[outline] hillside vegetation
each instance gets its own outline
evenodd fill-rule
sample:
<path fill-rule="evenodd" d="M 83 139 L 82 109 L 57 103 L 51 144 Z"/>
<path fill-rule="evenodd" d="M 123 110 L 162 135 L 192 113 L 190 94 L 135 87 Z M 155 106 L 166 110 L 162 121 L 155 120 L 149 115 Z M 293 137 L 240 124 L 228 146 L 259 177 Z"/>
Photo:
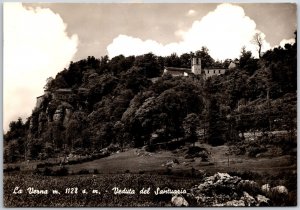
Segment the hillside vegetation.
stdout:
<path fill-rule="evenodd" d="M 76 62 L 71 62 L 68 68 L 58 73 L 55 78 L 48 78 L 45 87 L 45 94 L 38 99 L 37 106 L 33 109 L 32 114 L 25 122 L 19 119 L 10 123 L 9 131 L 4 135 L 4 161 L 8 163 L 27 160 L 41 160 L 73 153 L 83 155 L 103 152 L 104 148 L 120 150 L 131 147 L 145 147 L 150 151 L 156 149 L 156 145 L 164 145 L 168 148 L 176 148 L 183 142 L 194 143 L 198 141 L 215 146 L 226 143 L 238 145 L 245 140 L 244 133 L 260 134 L 258 138 L 281 142 L 289 142 L 281 144 L 285 153 L 289 153 L 296 143 L 296 105 L 297 75 L 297 43 L 293 44 L 286 44 L 284 48 L 278 47 L 268 51 L 259 59 L 255 59 L 249 51 L 242 50 L 237 67 L 229 70 L 223 75 L 211 77 L 205 81 L 201 75 L 185 77 L 173 77 L 169 75 L 162 76 L 162 72 L 165 66 L 169 66 L 190 68 L 191 54 L 184 54 L 179 57 L 175 54 L 165 57 L 156 56 L 151 53 L 140 56 L 133 56 L 125 57 L 121 55 L 110 59 L 106 56 L 97 59 L 92 57 Z M 229 59 L 223 62 L 215 61 L 209 56 L 209 51 L 203 47 L 196 55 L 202 57 L 202 68 L 219 67 L 226 68 L 229 64 Z M 287 135 L 274 140 L 271 136 L 272 132 L 285 130 Z"/>

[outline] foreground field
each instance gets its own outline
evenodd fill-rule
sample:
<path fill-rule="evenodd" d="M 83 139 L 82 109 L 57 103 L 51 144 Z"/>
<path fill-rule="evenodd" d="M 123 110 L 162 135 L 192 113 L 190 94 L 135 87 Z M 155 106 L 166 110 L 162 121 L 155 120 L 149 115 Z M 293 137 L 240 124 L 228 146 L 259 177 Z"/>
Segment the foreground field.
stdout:
<path fill-rule="evenodd" d="M 88 162 L 64 166 L 66 176 L 59 176 L 49 172 L 63 169 L 59 166 L 54 166 L 47 169 L 38 169 L 45 172 L 38 175 L 32 175 L 34 171 L 19 171 L 4 174 L 4 206 L 9 207 L 74 207 L 83 206 L 88 207 L 99 206 L 171 206 L 172 195 L 154 195 L 157 189 L 185 190 L 190 196 L 183 195 L 188 202 L 190 206 L 228 205 L 220 201 L 230 201 L 229 205 L 249 205 L 243 200 L 235 201 L 244 197 L 245 192 L 253 194 L 254 199 L 261 194 L 270 198 L 269 206 L 296 206 L 297 188 L 296 158 L 292 155 L 280 155 L 273 157 L 259 156 L 251 158 L 246 155 L 235 155 L 230 153 L 228 146 L 212 147 L 206 144 L 196 145 L 210 155 L 207 161 L 200 157 L 187 156 L 188 147 L 172 151 L 160 151 L 151 153 L 141 149 L 129 149 L 123 152 L 117 152 L 108 157 Z M 267 183 L 272 189 L 277 186 L 284 186 L 287 191 L 282 195 L 271 193 L 263 193 L 261 187 Z M 115 194 L 113 188 L 126 191 L 125 194 Z M 150 187 L 149 194 L 139 194 L 143 187 L 146 192 Z M 205 202 L 199 203 L 199 197 L 204 198 Z M 198 191 L 204 185 L 203 193 Z M 219 181 L 216 180 L 222 177 L 226 179 Z M 208 180 L 218 181 L 213 184 Z M 136 194 L 129 194 L 134 190 Z M 32 194 L 27 191 L 31 188 Z M 220 199 L 217 203 L 214 198 Z M 230 174 L 229 178 L 225 173 Z M 54 194 L 52 190 L 57 190 Z"/>
<path fill-rule="evenodd" d="M 75 207 L 84 206 L 88 207 L 101 206 L 170 206 L 171 195 L 156 196 L 154 192 L 158 187 L 162 189 L 166 188 L 175 189 L 187 189 L 200 182 L 200 178 L 189 178 L 189 179 L 170 176 L 142 175 L 125 174 L 113 175 L 105 175 L 101 174 L 96 176 L 90 175 L 81 175 L 62 177 L 47 177 L 24 175 L 15 175 L 4 178 L 4 205 L 7 207 Z M 115 187 L 121 189 L 125 188 L 135 190 L 137 194 L 129 195 L 130 194 L 115 195 L 113 189 Z M 48 190 L 50 194 L 44 195 L 28 194 L 27 189 L 30 187 L 42 190 Z M 152 192 L 149 195 L 139 194 L 139 192 L 142 188 L 146 189 L 150 187 Z M 78 188 L 78 192 L 73 194 L 65 194 L 67 188 Z M 14 190 L 17 186 L 24 191 L 22 194 L 13 194 Z M 52 190 L 56 190 L 61 194 L 52 194 Z M 87 195 L 81 192 L 86 188 Z M 92 193 L 93 190 L 98 190 L 98 194 Z"/>
<path fill-rule="evenodd" d="M 174 194 L 160 194 L 160 190 L 167 190 L 184 192 L 179 196 L 185 200 L 187 206 L 202 206 L 206 207 L 215 206 L 296 206 L 296 188 L 291 191 L 283 187 L 284 191 L 272 191 L 272 189 L 277 189 L 273 182 L 271 191 L 265 192 L 257 182 L 224 173 L 217 173 L 212 176 L 207 176 L 203 174 L 199 174 L 196 176 L 190 176 L 180 177 L 172 175 L 123 174 L 76 175 L 60 177 L 50 177 L 15 174 L 4 178 L 4 207 L 112 207 L 123 206 L 121 207 L 164 206 L 174 206 L 172 200 Z M 280 179 L 280 177 L 274 177 L 273 178 Z"/>

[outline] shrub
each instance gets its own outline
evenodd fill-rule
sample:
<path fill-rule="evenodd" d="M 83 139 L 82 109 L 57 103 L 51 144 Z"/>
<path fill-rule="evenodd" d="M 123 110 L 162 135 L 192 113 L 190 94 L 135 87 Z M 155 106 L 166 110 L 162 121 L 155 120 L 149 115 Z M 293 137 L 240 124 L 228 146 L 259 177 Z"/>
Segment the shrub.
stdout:
<path fill-rule="evenodd" d="M 167 175 L 172 175 L 173 173 L 171 169 L 170 168 L 166 168 L 166 171 L 162 174 Z"/>
<path fill-rule="evenodd" d="M 3 169 L 3 172 L 9 172 L 20 171 L 20 167 L 18 166 L 14 167 L 8 167 L 5 169 Z"/>
<path fill-rule="evenodd" d="M 263 176 L 260 174 L 255 172 L 249 171 L 244 171 L 240 172 L 236 171 L 232 171 L 227 173 L 232 176 L 236 176 L 240 177 L 245 180 L 253 180 L 257 181 L 262 180 Z"/>
<path fill-rule="evenodd" d="M 59 169 L 55 171 L 54 170 L 52 174 L 55 176 L 66 176 L 70 173 L 69 172 L 68 168 L 64 167 L 63 167 L 59 168 Z"/>
<path fill-rule="evenodd" d="M 43 170 L 43 175 L 46 176 L 51 176 L 53 172 L 51 168 L 46 167 L 44 171 Z"/>
<path fill-rule="evenodd" d="M 248 150 L 248 156 L 251 157 L 255 157 L 257 154 L 262 153 L 267 151 L 267 149 L 263 147 L 250 146 L 250 148 Z"/>
<path fill-rule="evenodd" d="M 116 151 L 120 150 L 120 146 L 117 144 L 110 144 L 107 148 L 108 151 L 111 152 L 118 152 Z"/>
<path fill-rule="evenodd" d="M 156 147 L 152 144 L 148 145 L 147 145 L 144 147 L 145 151 L 150 152 L 154 152 L 156 149 Z"/>
<path fill-rule="evenodd" d="M 237 192 L 243 193 L 241 192 L 246 191 L 247 193 L 256 195 L 258 194 L 262 194 L 262 192 L 260 186 L 255 181 L 249 180 L 242 180 L 242 182 L 241 180 L 237 186 Z"/>
<path fill-rule="evenodd" d="M 79 170 L 77 174 L 89 174 L 90 173 L 88 169 L 81 169 L 80 172 Z"/>

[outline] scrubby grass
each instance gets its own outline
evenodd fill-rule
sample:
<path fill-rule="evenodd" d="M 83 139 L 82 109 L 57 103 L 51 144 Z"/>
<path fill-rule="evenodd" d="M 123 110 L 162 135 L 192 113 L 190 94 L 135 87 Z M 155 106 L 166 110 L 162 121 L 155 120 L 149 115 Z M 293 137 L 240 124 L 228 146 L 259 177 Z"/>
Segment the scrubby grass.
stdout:
<path fill-rule="evenodd" d="M 79 175 L 60 177 L 21 175 L 16 175 L 6 176 L 4 179 L 4 205 L 7 207 L 78 207 L 82 206 L 89 207 L 127 206 L 171 206 L 171 195 L 154 195 L 153 191 L 158 187 L 162 189 L 164 188 L 177 189 L 189 189 L 200 182 L 199 178 L 183 178 L 171 176 L 138 174 L 117 174 L 86 175 Z M 38 189 L 49 190 L 49 195 L 30 195 L 26 192 L 19 195 L 13 194 L 14 188 L 17 186 L 25 191 L 29 186 Z M 114 195 L 112 189 L 115 187 L 133 189 L 136 191 L 136 195 Z M 78 194 L 64 194 L 66 188 L 74 188 L 78 187 Z M 150 195 L 140 195 L 139 192 L 142 188 L 147 188 L 150 187 L 151 191 Z M 58 190 L 61 195 L 52 194 L 52 190 Z M 92 190 L 98 190 L 102 194 L 92 194 Z M 88 194 L 82 194 L 81 191 L 85 188 Z"/>

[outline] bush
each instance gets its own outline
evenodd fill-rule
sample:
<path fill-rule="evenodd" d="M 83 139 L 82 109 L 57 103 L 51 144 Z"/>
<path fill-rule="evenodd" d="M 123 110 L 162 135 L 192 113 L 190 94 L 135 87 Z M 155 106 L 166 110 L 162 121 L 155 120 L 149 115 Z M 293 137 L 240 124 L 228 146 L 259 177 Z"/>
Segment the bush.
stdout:
<path fill-rule="evenodd" d="M 150 152 L 154 152 L 157 148 L 152 144 L 144 146 L 145 151 Z"/>
<path fill-rule="evenodd" d="M 116 151 L 120 150 L 120 146 L 117 144 L 110 144 L 107 148 L 108 151 L 111 152 L 118 152 Z"/>
<path fill-rule="evenodd" d="M 188 152 L 187 150 L 186 155 L 187 153 L 186 158 L 190 159 L 189 158 L 201 157 L 203 161 L 207 161 L 209 156 L 208 151 L 204 148 L 203 148 L 196 146 L 192 146 L 194 147 L 189 147 Z"/>
<path fill-rule="evenodd" d="M 258 173 L 250 171 L 236 172 L 238 171 L 232 171 L 227 173 L 232 176 L 236 176 L 240 177 L 245 180 L 261 180 L 262 178 L 262 176 Z"/>
<path fill-rule="evenodd" d="M 54 163 L 48 162 L 43 163 L 37 164 L 37 168 L 51 167 L 60 164 L 58 163 L 52 162 Z"/>
<path fill-rule="evenodd" d="M 242 180 L 237 186 L 237 192 L 241 192 L 246 191 L 247 193 L 256 195 L 259 194 L 263 194 L 260 187 L 257 182 L 250 180 Z"/>
<path fill-rule="evenodd" d="M 179 147 L 184 145 L 185 143 L 185 142 L 181 140 L 182 141 L 171 141 L 166 143 L 166 148 L 169 150 L 174 150 L 179 148 Z"/>
<path fill-rule="evenodd" d="M 250 146 L 250 148 L 248 150 L 248 156 L 251 157 L 255 157 L 257 154 L 262 153 L 267 151 L 267 149 L 263 147 Z"/>
<path fill-rule="evenodd" d="M 53 172 L 52 169 L 51 169 L 47 167 L 46 167 L 44 171 L 43 170 L 43 175 L 46 176 L 51 176 Z"/>
<path fill-rule="evenodd" d="M 20 167 L 18 166 L 14 167 L 8 167 L 5 169 L 3 169 L 3 172 L 9 172 L 20 171 Z"/>
<path fill-rule="evenodd" d="M 70 173 L 69 172 L 68 168 L 64 167 L 63 167 L 59 168 L 59 169 L 55 171 L 54 170 L 52 174 L 55 176 L 66 176 Z"/>
<path fill-rule="evenodd" d="M 90 173 L 88 169 L 82 169 L 76 174 L 89 174 Z"/>

